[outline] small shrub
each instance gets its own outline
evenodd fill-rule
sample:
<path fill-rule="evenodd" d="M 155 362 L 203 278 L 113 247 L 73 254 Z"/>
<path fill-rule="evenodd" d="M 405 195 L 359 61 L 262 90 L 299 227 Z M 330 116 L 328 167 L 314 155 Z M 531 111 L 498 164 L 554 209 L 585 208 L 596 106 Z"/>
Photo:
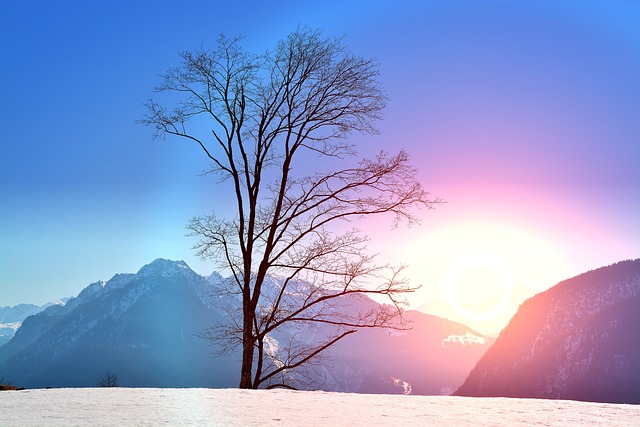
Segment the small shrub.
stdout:
<path fill-rule="evenodd" d="M 5 380 L 3 376 L 1 379 L 0 377 L 0 391 L 5 390 L 24 390 L 24 388 L 18 387 L 13 386 L 11 381 L 10 380 L 5 382 Z"/>
<path fill-rule="evenodd" d="M 116 375 L 110 371 L 108 371 L 98 379 L 98 386 L 101 387 L 117 387 L 118 385 L 118 379 L 117 375 Z"/>

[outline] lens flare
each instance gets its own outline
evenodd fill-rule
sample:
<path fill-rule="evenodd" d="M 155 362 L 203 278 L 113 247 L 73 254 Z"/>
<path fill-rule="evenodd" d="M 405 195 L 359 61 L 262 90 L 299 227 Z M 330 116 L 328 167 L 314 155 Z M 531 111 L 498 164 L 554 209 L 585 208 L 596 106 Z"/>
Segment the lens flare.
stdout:
<path fill-rule="evenodd" d="M 458 314 L 474 321 L 480 321 L 490 319 L 499 315 L 509 306 L 513 293 L 513 280 L 508 268 L 500 258 L 490 253 L 479 252 L 466 255 L 457 261 L 450 270 L 445 283 L 446 296 L 448 301 Z M 480 270 L 489 271 L 493 277 L 498 279 L 487 282 L 487 277 L 473 277 L 473 289 L 465 289 L 462 283 L 463 277 L 471 275 Z M 493 300 L 492 296 L 495 291 L 498 286 L 500 295 L 496 303 L 491 302 L 489 307 L 483 307 L 488 299 Z M 462 300 L 469 299 L 469 295 L 462 295 L 463 292 L 469 294 L 477 302 L 471 303 Z"/>

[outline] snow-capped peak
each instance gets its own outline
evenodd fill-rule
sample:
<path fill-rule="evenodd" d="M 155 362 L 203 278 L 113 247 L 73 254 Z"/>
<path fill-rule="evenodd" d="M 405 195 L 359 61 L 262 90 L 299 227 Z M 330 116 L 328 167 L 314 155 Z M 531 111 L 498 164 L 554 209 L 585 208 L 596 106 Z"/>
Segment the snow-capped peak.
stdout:
<path fill-rule="evenodd" d="M 145 277 L 152 275 L 158 275 L 166 277 L 176 274 L 182 274 L 188 271 L 192 271 L 184 261 L 175 261 L 159 258 L 139 269 L 138 275 Z"/>

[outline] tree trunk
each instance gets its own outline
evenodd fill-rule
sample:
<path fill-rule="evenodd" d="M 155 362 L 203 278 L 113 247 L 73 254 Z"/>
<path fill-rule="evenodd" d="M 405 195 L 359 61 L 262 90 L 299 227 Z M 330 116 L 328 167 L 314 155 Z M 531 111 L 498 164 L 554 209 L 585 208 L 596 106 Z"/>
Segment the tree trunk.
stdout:
<path fill-rule="evenodd" d="M 253 322 L 252 310 L 244 308 L 243 325 L 243 342 L 242 347 L 243 351 L 242 358 L 241 372 L 239 388 L 244 389 L 253 389 L 252 374 L 254 351 Z M 248 304 L 246 301 L 244 304 Z"/>

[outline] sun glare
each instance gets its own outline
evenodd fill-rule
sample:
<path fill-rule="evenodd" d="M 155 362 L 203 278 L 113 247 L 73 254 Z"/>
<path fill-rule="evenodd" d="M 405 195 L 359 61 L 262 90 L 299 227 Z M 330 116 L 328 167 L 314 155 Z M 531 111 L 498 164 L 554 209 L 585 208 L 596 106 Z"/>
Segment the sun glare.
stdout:
<path fill-rule="evenodd" d="M 448 274 L 445 284 L 445 288 L 447 300 L 459 315 L 474 321 L 486 320 L 500 315 L 508 306 L 511 300 L 513 292 L 513 281 L 512 276 L 507 266 L 500 258 L 493 254 L 484 252 L 477 252 L 463 256 L 453 265 Z"/>
<path fill-rule="evenodd" d="M 492 334 L 503 329 L 524 300 L 566 278 L 571 277 L 572 263 L 567 256 L 561 239 L 550 234 L 548 230 L 535 228 L 526 220 L 518 221 L 501 220 L 499 214 L 491 218 L 479 216 L 474 222 L 455 217 L 445 218 L 439 222 L 434 221 L 417 237 L 414 229 L 397 229 L 390 233 L 378 233 L 372 241 L 372 249 L 392 263 L 408 265 L 406 273 L 413 284 L 422 285 L 420 289 L 410 296 L 411 307 L 419 310 L 463 323 L 481 332 Z"/>

